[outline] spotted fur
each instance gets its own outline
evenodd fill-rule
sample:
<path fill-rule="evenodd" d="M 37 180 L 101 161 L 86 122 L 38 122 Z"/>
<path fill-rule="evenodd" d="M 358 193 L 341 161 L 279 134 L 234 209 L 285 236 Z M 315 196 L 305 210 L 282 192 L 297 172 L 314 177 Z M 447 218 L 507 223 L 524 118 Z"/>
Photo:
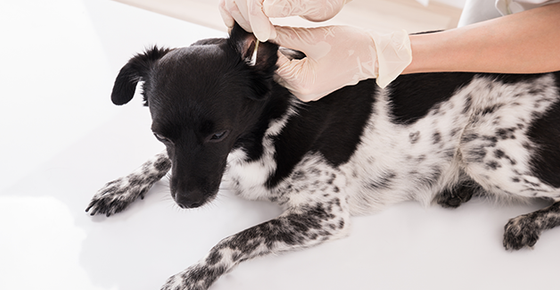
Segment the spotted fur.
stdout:
<path fill-rule="evenodd" d="M 385 89 L 379 89 L 371 79 L 337 91 L 316 102 L 303 104 L 272 80 L 278 47 L 270 43 L 260 44 L 256 65 L 248 63 L 247 58 L 254 47 L 254 37 L 235 27 L 230 38 L 205 40 L 190 47 L 172 50 L 155 49 L 135 57 L 120 71 L 113 93 L 113 101 L 120 105 L 132 99 L 136 82 L 144 81 L 144 95 L 153 117 L 152 131 L 168 148 L 136 172 L 108 184 L 96 194 L 88 209 L 91 214 L 115 214 L 144 193 L 171 168 L 171 195 L 182 208 L 197 207 L 212 200 L 222 179 L 241 197 L 279 203 L 285 212 L 277 218 L 245 230 L 222 240 L 202 260 L 169 279 L 161 289 L 207 289 L 213 282 L 240 262 L 259 256 L 310 247 L 348 235 L 352 216 L 372 213 L 397 202 L 415 200 L 427 205 L 434 203 L 453 208 L 479 194 L 507 201 L 540 198 L 551 200 L 550 207 L 513 219 L 506 225 L 503 243 L 507 250 L 533 246 L 542 231 L 560 225 L 560 130 L 559 73 L 535 75 L 505 75 L 454 73 L 424 74 L 401 76 Z"/>
<path fill-rule="evenodd" d="M 152 186 L 155 183 L 168 173 L 171 167 L 171 162 L 168 157 L 166 152 L 162 152 L 146 162 L 140 167 L 129 175 L 117 179 L 108 183 L 95 194 L 86 210 L 92 215 L 98 214 L 104 214 L 108 217 L 113 214 L 118 213 L 125 209 L 128 205 L 138 198 L 143 199 L 145 195 Z"/>

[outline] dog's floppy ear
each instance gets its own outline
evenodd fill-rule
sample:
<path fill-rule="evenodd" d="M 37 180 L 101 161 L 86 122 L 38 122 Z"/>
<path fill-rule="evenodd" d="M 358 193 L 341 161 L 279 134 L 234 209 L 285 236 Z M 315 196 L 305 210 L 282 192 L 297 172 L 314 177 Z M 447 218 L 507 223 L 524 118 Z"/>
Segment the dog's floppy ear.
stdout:
<path fill-rule="evenodd" d="M 278 45 L 268 42 L 262 42 L 258 43 L 256 59 L 252 59 L 255 52 L 255 47 L 257 43 L 256 37 L 251 33 L 244 31 L 236 22 L 228 38 L 228 44 L 233 47 L 241 59 L 251 68 L 253 76 L 253 82 L 252 86 L 256 94 L 252 97 L 259 99 L 266 97 L 271 90 L 273 74 L 277 67 L 276 64 L 278 57 L 277 53 L 278 49 Z"/>
<path fill-rule="evenodd" d="M 111 96 L 112 102 L 117 105 L 122 105 L 128 103 L 133 98 L 138 82 L 146 78 L 149 71 L 155 62 L 163 57 L 163 56 L 171 50 L 155 47 L 146 50 L 144 53 L 135 55 L 126 65 L 122 67 L 115 81 Z"/>

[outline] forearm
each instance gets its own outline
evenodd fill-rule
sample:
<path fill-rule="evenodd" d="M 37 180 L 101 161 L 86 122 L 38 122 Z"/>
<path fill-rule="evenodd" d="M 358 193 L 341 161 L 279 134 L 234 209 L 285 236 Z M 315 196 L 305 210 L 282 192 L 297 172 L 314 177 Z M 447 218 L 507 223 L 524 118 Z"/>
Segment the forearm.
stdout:
<path fill-rule="evenodd" d="M 410 35 L 412 50 L 412 63 L 404 70 L 402 74 L 426 72 L 458 71 L 507 73 L 540 73 L 560 70 L 560 3 L 558 3 L 495 19 L 451 30 L 430 34 Z"/>

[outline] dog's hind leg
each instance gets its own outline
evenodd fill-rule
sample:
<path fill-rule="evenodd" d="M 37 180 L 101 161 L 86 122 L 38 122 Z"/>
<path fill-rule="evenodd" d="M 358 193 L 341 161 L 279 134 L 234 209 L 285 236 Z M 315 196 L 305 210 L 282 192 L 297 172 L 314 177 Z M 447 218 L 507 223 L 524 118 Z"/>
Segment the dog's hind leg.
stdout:
<path fill-rule="evenodd" d="M 557 201 L 548 207 L 528 214 L 522 215 L 512 219 L 505 225 L 505 229 L 503 245 L 508 250 L 518 250 L 526 246 L 529 247 L 533 247 L 539 238 L 542 231 L 553 228 L 560 225 L 560 201 Z"/>
<path fill-rule="evenodd" d="M 484 189 L 480 185 L 467 175 L 461 170 L 459 174 L 459 179 L 458 183 L 451 185 L 440 192 L 434 197 L 434 201 L 441 206 L 445 208 L 457 208 L 462 204 L 467 202 L 474 196 L 480 195 L 484 193 Z"/>
<path fill-rule="evenodd" d="M 171 166 L 171 161 L 168 156 L 166 150 L 146 162 L 140 167 L 132 173 L 126 176 L 115 180 L 108 183 L 95 194 L 86 210 L 92 215 L 99 214 L 105 214 L 108 216 L 122 211 L 131 203 L 139 197 L 143 198 L 146 192 L 170 170 Z"/>
<path fill-rule="evenodd" d="M 438 194 L 435 198 L 435 201 L 441 206 L 445 208 L 457 208 L 462 204 L 467 202 L 474 196 L 481 193 L 483 191 L 482 187 L 473 181 L 467 181 L 454 186 L 455 187 L 445 189 Z"/>

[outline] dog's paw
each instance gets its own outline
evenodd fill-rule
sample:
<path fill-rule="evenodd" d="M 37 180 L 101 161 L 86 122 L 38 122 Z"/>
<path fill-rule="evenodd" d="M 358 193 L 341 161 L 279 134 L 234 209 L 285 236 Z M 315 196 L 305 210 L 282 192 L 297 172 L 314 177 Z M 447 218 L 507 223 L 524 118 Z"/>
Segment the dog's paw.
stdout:
<path fill-rule="evenodd" d="M 219 277 L 227 271 L 227 267 L 218 263 L 212 265 L 204 263 L 191 266 L 184 271 L 170 277 L 161 288 L 161 290 L 205 290 L 209 288 Z"/>
<path fill-rule="evenodd" d="M 136 182 L 130 175 L 128 176 L 117 179 L 108 183 L 95 194 L 90 203 L 86 209 L 91 215 L 104 214 L 107 216 L 121 212 L 130 204 L 139 197 L 143 198 L 145 193 L 149 190 L 152 184 L 151 183 L 147 184 Z"/>
<path fill-rule="evenodd" d="M 540 232 L 539 226 L 534 223 L 532 218 L 528 215 L 524 215 L 511 219 L 505 226 L 505 230 L 503 244 L 506 250 L 518 250 L 524 247 L 528 247 L 531 248 L 535 245 L 539 238 Z"/>
<path fill-rule="evenodd" d="M 142 199 L 147 191 L 170 170 L 172 164 L 168 157 L 166 152 L 164 151 L 145 163 L 134 172 L 124 177 L 120 178 L 108 183 L 95 194 L 86 210 L 92 215 L 99 214 L 105 214 L 108 216 L 123 211 L 125 208 L 139 197 Z"/>
<path fill-rule="evenodd" d="M 220 276 L 226 272 L 226 267 L 215 265 L 196 264 L 169 278 L 160 290 L 207 290 L 213 282 Z"/>

